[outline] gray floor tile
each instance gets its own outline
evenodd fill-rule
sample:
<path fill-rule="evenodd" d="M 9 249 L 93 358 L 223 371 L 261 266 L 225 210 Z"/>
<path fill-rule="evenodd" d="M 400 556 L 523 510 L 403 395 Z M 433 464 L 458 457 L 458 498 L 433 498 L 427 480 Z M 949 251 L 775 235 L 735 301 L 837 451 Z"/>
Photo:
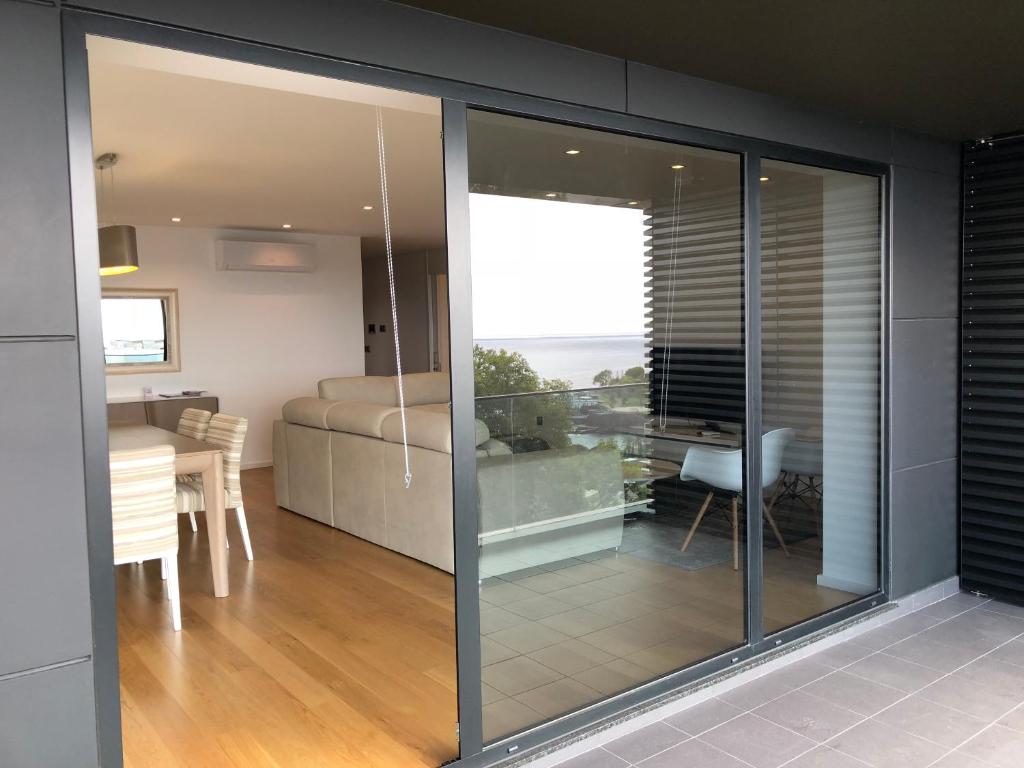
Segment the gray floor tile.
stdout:
<path fill-rule="evenodd" d="M 802 689 L 805 693 L 814 695 L 841 707 L 865 716 L 871 716 L 904 697 L 905 693 L 896 689 L 854 676 L 842 671 L 838 671 L 827 677 L 810 684 Z"/>
<path fill-rule="evenodd" d="M 746 711 L 752 709 L 781 696 L 797 687 L 778 671 L 756 679 L 720 695 L 720 699 Z"/>
<path fill-rule="evenodd" d="M 818 661 L 815 656 L 811 656 L 788 665 L 773 673 L 780 679 L 789 683 L 794 688 L 798 688 L 811 682 L 831 674 L 834 668 Z"/>
<path fill-rule="evenodd" d="M 754 713 L 816 742 L 824 742 L 862 720 L 862 716 L 811 695 L 798 691 L 793 691 L 776 700 L 759 707 Z"/>
<path fill-rule="evenodd" d="M 993 600 L 985 604 L 981 609 L 987 611 L 1003 614 L 1019 618 L 1024 618 L 1024 606 L 1014 605 Z"/>
<path fill-rule="evenodd" d="M 539 595 L 523 600 L 511 602 L 504 605 L 504 610 L 508 611 L 530 620 L 537 620 L 572 610 L 574 607 L 565 602 L 546 595 Z"/>
<path fill-rule="evenodd" d="M 1000 768 L 1019 768 L 1024 762 L 1024 733 L 1000 725 L 996 725 L 978 734 L 962 747 L 962 751 L 985 762 Z"/>
<path fill-rule="evenodd" d="M 921 608 L 919 612 L 939 619 L 944 620 L 965 612 L 979 607 L 989 602 L 988 598 L 981 598 L 969 593 L 961 593 Z"/>
<path fill-rule="evenodd" d="M 872 653 L 871 649 L 852 642 L 843 642 L 819 652 L 810 657 L 819 663 L 834 668 L 841 668 L 864 658 Z"/>
<path fill-rule="evenodd" d="M 712 698 L 666 718 L 665 721 L 672 726 L 692 735 L 696 736 L 744 713 L 744 710 L 716 698 Z"/>
<path fill-rule="evenodd" d="M 920 637 L 934 639 L 944 643 L 972 650 L 979 654 L 988 652 L 1000 645 L 1024 633 L 1024 619 L 1014 617 L 982 610 L 977 610 L 941 623 L 921 633 Z"/>
<path fill-rule="evenodd" d="M 614 755 L 600 748 L 598 748 L 571 759 L 563 763 L 558 764 L 557 768 L 625 768 L 629 763 Z"/>
<path fill-rule="evenodd" d="M 538 623 L 528 621 L 521 624 L 491 633 L 488 637 L 520 653 L 529 653 L 540 649 L 569 639 L 568 635 Z"/>
<path fill-rule="evenodd" d="M 482 680 L 503 694 L 513 696 L 559 679 L 562 675 L 527 657 L 516 657 L 482 668 Z"/>
<path fill-rule="evenodd" d="M 988 657 L 1002 662 L 1013 664 L 1017 666 L 1024 667 L 1024 641 L 1018 640 L 1014 640 L 999 647 L 990 653 Z"/>
<path fill-rule="evenodd" d="M 1023 732 L 1024 732 L 1024 705 L 1014 710 L 1000 720 L 999 723 L 1004 726 Z"/>
<path fill-rule="evenodd" d="M 519 694 L 514 698 L 548 718 L 556 717 L 604 698 L 600 692 L 572 678 L 562 678 Z"/>
<path fill-rule="evenodd" d="M 959 748 L 932 765 L 931 768 L 994 768 L 991 764 L 983 762 L 971 756 Z"/>
<path fill-rule="evenodd" d="M 874 650 L 880 650 L 921 632 L 937 624 L 940 620 L 931 616 L 919 613 L 912 613 L 854 638 L 851 642 L 868 647 Z"/>
<path fill-rule="evenodd" d="M 776 768 L 791 759 L 814 747 L 815 742 L 757 716 L 748 713 L 725 723 L 701 735 L 700 739 L 757 768 Z"/>
<path fill-rule="evenodd" d="M 949 748 L 957 747 L 988 725 L 989 721 L 980 719 L 933 702 L 918 695 L 914 695 L 881 712 L 875 719 L 887 725 L 895 727 L 919 737 L 941 744 Z"/>
<path fill-rule="evenodd" d="M 974 649 L 943 643 L 922 633 L 903 641 L 886 649 L 885 653 L 944 672 L 951 672 L 975 659 L 979 654 Z M 926 632 L 931 632 L 938 628 L 934 628 Z"/>
<path fill-rule="evenodd" d="M 741 761 L 697 739 L 691 739 L 639 763 L 640 768 L 711 768 L 748 768 Z"/>
<path fill-rule="evenodd" d="M 688 735 L 677 729 L 663 722 L 657 722 L 613 741 L 603 745 L 605 749 L 631 763 L 637 763 L 643 760 L 689 739 Z"/>
<path fill-rule="evenodd" d="M 828 747 L 821 746 L 787 764 L 786 768 L 864 768 L 867 764 L 857 759 L 834 750 Z"/>
<path fill-rule="evenodd" d="M 573 675 L 596 666 L 612 661 L 614 657 L 595 647 L 574 639 L 570 639 L 558 644 L 550 646 L 531 653 L 529 657 L 550 668 L 565 675 Z"/>
<path fill-rule="evenodd" d="M 857 758 L 879 768 L 924 768 L 945 754 L 946 748 L 873 720 L 869 720 L 832 739 L 828 745 L 846 754 Z"/>
<path fill-rule="evenodd" d="M 973 681 L 968 677 L 957 674 L 942 679 L 922 690 L 919 695 L 929 700 L 992 722 L 1021 702 L 1020 696 L 1001 684 L 992 686 Z"/>
<path fill-rule="evenodd" d="M 882 653 L 878 653 L 857 662 L 843 671 L 910 693 L 915 692 L 942 676 L 942 672 L 902 659 Z"/>

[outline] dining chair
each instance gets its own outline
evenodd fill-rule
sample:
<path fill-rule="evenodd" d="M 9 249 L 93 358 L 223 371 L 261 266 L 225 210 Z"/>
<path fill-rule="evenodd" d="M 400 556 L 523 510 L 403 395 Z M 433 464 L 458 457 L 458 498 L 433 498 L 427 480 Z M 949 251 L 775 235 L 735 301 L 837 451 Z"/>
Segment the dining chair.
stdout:
<path fill-rule="evenodd" d="M 223 454 L 223 470 L 225 489 L 225 509 L 235 509 L 247 559 L 251 561 L 253 557 L 249 533 L 243 503 L 240 479 L 240 467 L 242 451 L 247 430 L 247 418 L 218 413 L 211 418 L 204 442 L 221 447 Z M 194 516 L 197 511 L 205 511 L 205 504 L 202 478 L 179 478 L 177 482 L 177 507 L 180 514 L 188 513 L 193 523 L 193 531 L 196 530 Z"/>
<path fill-rule="evenodd" d="M 680 472 L 680 479 L 685 482 L 695 480 L 703 483 L 710 488 L 681 547 L 681 551 L 685 552 L 692 540 L 717 492 L 724 492 L 731 495 L 731 522 L 733 538 L 733 553 L 734 571 L 739 569 L 739 536 L 738 497 L 742 494 L 744 485 L 742 449 L 721 449 L 695 445 L 688 448 Z M 771 506 L 763 501 L 764 491 L 775 484 L 781 472 L 781 463 L 787 444 L 794 438 L 795 430 L 788 428 L 771 430 L 762 436 L 762 479 L 761 500 L 762 512 L 783 552 L 788 558 L 789 552 L 772 514 Z"/>
<path fill-rule="evenodd" d="M 110 472 L 114 565 L 161 559 L 161 576 L 166 579 L 168 596 L 171 603 L 172 624 L 175 631 L 181 631 L 181 614 L 177 556 L 178 550 L 178 532 L 175 485 L 175 451 L 169 444 L 149 448 L 110 452 Z"/>
<path fill-rule="evenodd" d="M 176 432 L 181 435 L 199 440 L 204 440 L 206 436 L 211 418 L 213 414 L 205 410 L 193 408 L 185 408 L 182 412 L 177 425 Z"/>

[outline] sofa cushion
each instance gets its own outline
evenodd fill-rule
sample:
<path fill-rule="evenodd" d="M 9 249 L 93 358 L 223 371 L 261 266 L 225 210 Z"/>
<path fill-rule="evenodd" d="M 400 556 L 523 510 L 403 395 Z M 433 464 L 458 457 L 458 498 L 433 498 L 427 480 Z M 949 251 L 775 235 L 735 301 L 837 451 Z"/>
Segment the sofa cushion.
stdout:
<path fill-rule="evenodd" d="M 444 453 L 451 453 L 451 423 L 449 414 L 436 411 L 413 408 L 406 410 L 407 439 L 409 444 Z M 384 440 L 393 443 L 403 443 L 401 412 L 397 410 L 384 419 L 381 432 Z"/>
<path fill-rule="evenodd" d="M 351 401 L 390 406 L 397 406 L 397 391 L 394 378 L 378 376 L 358 376 L 356 377 L 338 377 L 325 379 L 318 381 L 318 393 L 320 398 L 336 401 Z"/>
<path fill-rule="evenodd" d="M 364 402 L 342 402 L 322 401 L 331 402 L 332 406 L 329 410 L 326 417 L 326 427 L 334 431 L 345 432 L 379 438 L 382 437 L 382 426 L 385 420 L 393 414 L 397 414 L 400 409 L 390 406 L 373 404 Z"/>
<path fill-rule="evenodd" d="M 450 399 L 450 376 L 446 373 L 436 372 L 407 374 L 403 376 L 404 397 L 406 406 L 415 406 L 427 404 L 435 404 L 448 403 Z"/>
<path fill-rule="evenodd" d="M 327 414 L 335 404 L 333 401 L 310 397 L 303 397 L 288 401 L 282 408 L 283 418 L 286 422 L 323 429 L 327 428 Z"/>

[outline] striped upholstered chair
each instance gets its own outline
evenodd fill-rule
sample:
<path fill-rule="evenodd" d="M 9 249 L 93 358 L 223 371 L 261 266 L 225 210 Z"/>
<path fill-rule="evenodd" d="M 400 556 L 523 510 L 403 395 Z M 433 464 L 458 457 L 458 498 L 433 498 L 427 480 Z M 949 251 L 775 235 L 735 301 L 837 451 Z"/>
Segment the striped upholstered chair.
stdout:
<path fill-rule="evenodd" d="M 198 440 L 204 440 L 206 436 L 211 418 L 213 414 L 209 411 L 192 408 L 187 408 L 182 411 L 176 430 L 178 434 Z"/>
<path fill-rule="evenodd" d="M 243 504 L 240 479 L 240 467 L 242 450 L 247 429 L 247 419 L 218 413 L 211 418 L 204 442 L 222 447 L 225 488 L 225 509 L 235 508 L 247 559 L 253 560 L 251 544 Z M 195 530 L 195 512 L 206 510 L 201 478 L 177 478 L 177 503 L 179 513 L 190 515 Z"/>
<path fill-rule="evenodd" d="M 160 558 L 162 575 L 166 578 L 168 594 L 171 604 L 173 629 L 181 631 L 181 616 L 177 558 L 178 548 L 178 530 L 175 497 L 174 449 L 168 445 L 142 449 L 110 452 L 110 466 L 114 564 L 118 565 Z"/>

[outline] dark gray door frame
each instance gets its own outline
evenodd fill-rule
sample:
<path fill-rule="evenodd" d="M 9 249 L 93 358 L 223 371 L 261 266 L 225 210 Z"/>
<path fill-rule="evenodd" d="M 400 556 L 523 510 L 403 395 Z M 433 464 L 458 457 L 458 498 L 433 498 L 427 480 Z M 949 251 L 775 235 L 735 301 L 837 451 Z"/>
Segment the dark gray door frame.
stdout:
<path fill-rule="evenodd" d="M 747 507 L 747 644 L 485 747 L 482 735 L 474 425 L 466 108 L 472 107 L 737 153 L 744 158 L 745 325 L 747 363 L 746 480 L 749 488 L 760 485 L 760 377 L 760 284 L 759 169 L 762 157 L 876 176 L 883 180 L 883 196 L 887 201 L 891 173 L 884 164 L 630 115 L 515 94 L 419 74 L 398 71 L 98 13 L 65 9 L 62 13 L 67 118 L 77 292 L 84 443 L 98 725 L 102 766 L 116 768 L 122 764 L 115 602 L 110 529 L 105 389 L 102 361 L 96 216 L 85 35 L 104 36 L 294 71 L 421 93 L 443 99 L 445 189 L 450 302 L 457 639 L 461 767 L 478 768 L 520 755 L 618 717 L 692 683 L 888 601 L 889 578 L 888 419 L 888 217 L 883 218 L 882 387 L 882 444 L 881 470 L 882 554 L 880 591 L 765 638 L 761 626 L 761 510 Z"/>

